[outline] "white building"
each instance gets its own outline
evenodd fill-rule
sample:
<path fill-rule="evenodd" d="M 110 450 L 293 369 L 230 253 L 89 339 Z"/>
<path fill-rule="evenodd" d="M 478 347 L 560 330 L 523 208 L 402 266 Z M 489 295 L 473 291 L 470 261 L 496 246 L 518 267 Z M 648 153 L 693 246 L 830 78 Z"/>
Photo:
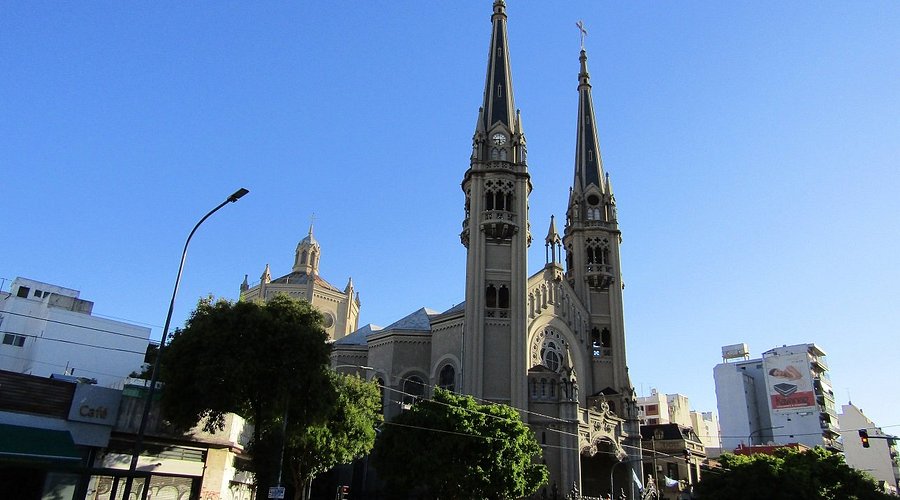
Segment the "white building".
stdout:
<path fill-rule="evenodd" d="M 0 292 L 0 369 L 39 376 L 62 374 L 96 380 L 98 385 L 107 387 L 119 385 L 130 373 L 141 369 L 149 341 L 150 329 L 118 321 L 92 316 L 93 303 L 79 298 L 80 291 L 18 277 L 11 284 L 10 292 Z"/>
<path fill-rule="evenodd" d="M 799 443 L 812 447 L 821 446 L 840 451 L 838 419 L 824 351 L 814 343 L 780 347 L 764 352 L 761 358 L 749 359 L 749 352 L 744 344 L 723 347 L 723 362 L 714 368 L 714 373 L 723 449 L 734 449 L 742 443 L 746 445 L 770 443 L 782 444 Z"/>
<path fill-rule="evenodd" d="M 642 427 L 661 424 L 677 424 L 684 427 L 693 429 L 705 448 L 720 448 L 721 444 L 718 418 L 714 412 L 706 412 L 692 411 L 690 407 L 689 398 L 681 394 L 661 394 L 653 387 L 649 396 L 637 397 L 637 403 Z"/>
<path fill-rule="evenodd" d="M 641 421 L 641 425 L 649 425 L 675 423 L 685 427 L 692 427 L 689 399 L 685 396 L 681 394 L 661 394 L 653 387 L 649 396 L 641 397 L 637 398 L 637 402 Z"/>
<path fill-rule="evenodd" d="M 892 440 L 885 439 L 886 434 L 878 427 L 857 407 L 851 403 L 842 406 L 842 411 L 839 417 L 845 457 L 848 464 L 858 470 L 866 472 L 876 479 L 885 492 L 898 495 L 898 481 L 900 481 L 900 466 L 897 461 L 897 452 Z M 862 429 L 866 430 L 870 437 L 868 448 L 863 447 L 858 431 Z"/>
<path fill-rule="evenodd" d="M 706 449 L 717 448 L 721 448 L 722 445 L 720 435 L 719 420 L 714 412 L 705 412 L 691 411 L 690 415 L 692 426 L 698 436 Z M 709 451 L 706 452 L 709 456 Z"/>

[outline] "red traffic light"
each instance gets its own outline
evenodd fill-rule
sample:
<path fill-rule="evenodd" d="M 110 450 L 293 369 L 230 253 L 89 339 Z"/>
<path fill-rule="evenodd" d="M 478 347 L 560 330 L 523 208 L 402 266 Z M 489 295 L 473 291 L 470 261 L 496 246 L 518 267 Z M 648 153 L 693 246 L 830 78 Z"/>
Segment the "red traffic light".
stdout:
<path fill-rule="evenodd" d="M 862 445 L 865 449 L 870 447 L 869 438 L 867 430 L 863 429 L 859 429 L 858 432 Z"/>

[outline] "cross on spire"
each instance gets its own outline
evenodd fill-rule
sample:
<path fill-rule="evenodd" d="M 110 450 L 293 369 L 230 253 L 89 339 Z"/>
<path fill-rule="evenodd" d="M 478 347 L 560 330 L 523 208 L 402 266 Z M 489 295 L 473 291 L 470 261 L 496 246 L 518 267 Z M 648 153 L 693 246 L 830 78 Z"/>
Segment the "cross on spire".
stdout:
<path fill-rule="evenodd" d="M 580 20 L 576 22 L 576 26 L 577 26 L 580 32 L 580 36 L 581 48 L 584 49 L 584 40 L 588 33 L 585 27 L 583 20 Z"/>

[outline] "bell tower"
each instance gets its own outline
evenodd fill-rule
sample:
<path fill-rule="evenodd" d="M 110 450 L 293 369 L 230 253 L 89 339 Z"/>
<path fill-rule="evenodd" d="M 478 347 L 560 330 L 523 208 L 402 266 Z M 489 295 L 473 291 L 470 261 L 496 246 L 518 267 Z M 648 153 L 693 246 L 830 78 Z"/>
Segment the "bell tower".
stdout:
<path fill-rule="evenodd" d="M 515 108 L 507 42 L 507 19 L 505 1 L 497 0 L 493 4 L 492 29 L 483 102 L 478 115 L 469 169 L 465 173 L 462 186 L 465 196 L 465 212 L 461 241 L 467 250 L 464 333 L 463 388 L 465 393 L 522 408 L 527 404 L 527 367 L 525 290 L 527 277 L 526 256 L 531 239 L 528 220 L 528 196 L 532 188 L 526 162 L 526 143 L 519 112 Z"/>
<path fill-rule="evenodd" d="M 310 224 L 308 235 L 299 242 L 295 251 L 295 259 L 292 271 L 296 273 L 304 273 L 311 276 L 318 275 L 319 260 L 321 253 L 321 249 L 319 244 L 313 235 L 313 225 Z"/>
<path fill-rule="evenodd" d="M 615 199 L 608 174 L 604 173 L 596 127 L 586 53 L 583 47 L 580 54 L 579 95 L 574 179 L 570 192 L 563 242 L 566 253 L 566 278 L 589 311 L 590 319 L 589 329 L 591 350 L 592 374 L 591 388 L 609 395 L 618 409 L 631 411 L 633 395 L 625 358 L 625 338 L 620 261 L 621 232 L 618 228 Z"/>

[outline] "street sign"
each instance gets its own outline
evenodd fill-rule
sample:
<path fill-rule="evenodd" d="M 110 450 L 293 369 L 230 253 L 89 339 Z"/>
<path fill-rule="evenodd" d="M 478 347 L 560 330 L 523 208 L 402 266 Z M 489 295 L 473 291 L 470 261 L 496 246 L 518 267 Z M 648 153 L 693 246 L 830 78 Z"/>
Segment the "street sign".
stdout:
<path fill-rule="evenodd" d="M 269 487 L 268 499 L 273 500 L 283 500 L 285 497 L 285 488 L 281 486 L 276 487 Z"/>

